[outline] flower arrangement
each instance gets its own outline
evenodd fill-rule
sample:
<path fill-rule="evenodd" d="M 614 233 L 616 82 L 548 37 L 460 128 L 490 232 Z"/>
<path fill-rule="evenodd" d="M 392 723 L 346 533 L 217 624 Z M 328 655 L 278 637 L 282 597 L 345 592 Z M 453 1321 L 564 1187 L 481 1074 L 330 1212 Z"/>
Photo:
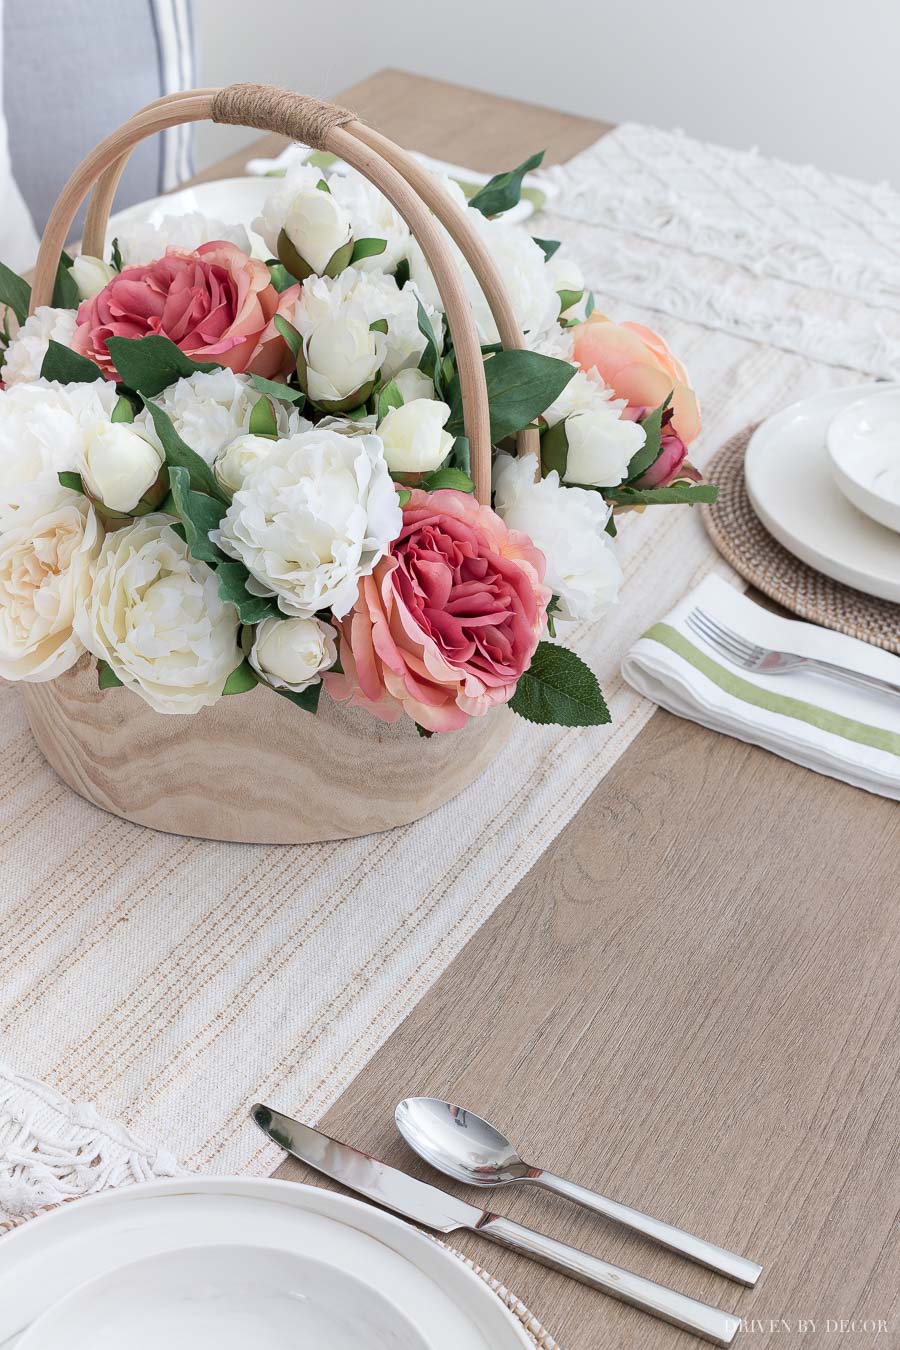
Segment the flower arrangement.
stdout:
<path fill-rule="evenodd" d="M 597 312 L 577 267 L 550 242 L 505 219 L 536 156 L 466 197 L 456 183 L 446 184 L 479 232 L 500 270 L 528 349 L 503 351 L 490 310 L 462 254 L 456 257 L 483 345 L 494 449 L 492 505 L 474 499 L 455 352 L 436 286 L 417 241 L 384 196 L 358 173 L 314 155 L 274 183 L 255 230 L 266 246 L 256 257 L 247 231 L 192 215 L 134 228 L 114 243 L 111 259 L 62 257 L 52 304 L 29 315 L 27 283 L 0 266 L 0 303 L 7 308 L 0 400 L 0 675 L 10 680 L 51 681 L 91 652 L 101 688 L 124 685 L 161 713 L 190 713 L 261 684 L 313 714 L 323 690 L 390 722 L 408 716 L 424 735 L 452 730 L 504 703 L 532 722 L 593 726 L 609 719 L 595 676 L 574 653 L 553 641 L 557 620 L 597 620 L 615 600 L 622 576 L 615 554 L 614 511 L 713 498 L 686 457 L 700 417 L 685 371 L 660 337 L 638 324 L 618 324 Z M 529 425 L 540 429 L 540 455 L 516 456 L 511 438 Z"/>

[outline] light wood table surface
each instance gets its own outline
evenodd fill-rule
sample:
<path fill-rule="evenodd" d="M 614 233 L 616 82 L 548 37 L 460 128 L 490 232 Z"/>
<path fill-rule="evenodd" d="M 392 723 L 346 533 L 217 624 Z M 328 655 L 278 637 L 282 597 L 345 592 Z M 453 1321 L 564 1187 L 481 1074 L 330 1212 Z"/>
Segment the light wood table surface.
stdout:
<path fill-rule="evenodd" d="M 896 806 L 659 711 L 528 876 L 516 887 L 321 1122 L 324 1129 L 420 1176 L 429 1175 L 400 1142 L 392 1122 L 395 1101 L 414 1092 L 451 1097 L 506 1127 L 527 1158 L 760 1261 L 766 1269 L 755 1291 L 741 1289 L 547 1195 L 508 1189 L 492 1199 L 498 1210 L 747 1318 L 741 1341 L 751 1350 L 767 1347 L 892 1347 L 900 1345 L 898 1186 L 900 1019 L 900 814 Z M 412 148 L 487 171 L 512 166 L 536 148 L 548 147 L 548 162 L 564 160 L 595 141 L 608 125 L 388 70 L 336 97 L 387 134 Z M 522 1296 L 566 1350 L 680 1350 L 696 1340 L 510 1253 L 467 1235 L 456 1243 Z M 287 1162 L 276 1175 L 318 1181 L 301 1166 Z M 246 150 L 206 176 L 240 172 Z M 253 153 L 274 153 L 284 142 L 267 137 Z"/>

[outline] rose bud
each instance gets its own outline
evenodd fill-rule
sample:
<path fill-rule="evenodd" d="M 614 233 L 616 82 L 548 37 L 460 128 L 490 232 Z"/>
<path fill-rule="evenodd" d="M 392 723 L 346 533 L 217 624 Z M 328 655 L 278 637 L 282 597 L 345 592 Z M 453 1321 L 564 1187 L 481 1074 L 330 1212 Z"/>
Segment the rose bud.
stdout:
<path fill-rule="evenodd" d="M 292 202 L 278 238 L 278 257 L 292 275 L 302 281 L 312 274 L 336 276 L 349 264 L 353 249 L 351 221 L 344 209 L 327 190 L 316 188 L 300 189 Z"/>
<path fill-rule="evenodd" d="M 397 408 L 390 409 L 378 427 L 378 435 L 382 438 L 386 462 L 393 473 L 419 473 L 434 470 L 445 460 L 452 448 L 454 438 L 443 429 L 452 409 L 446 404 L 431 398 L 418 398 Z"/>
<path fill-rule="evenodd" d="M 115 269 L 101 259 L 90 255 L 81 255 L 76 257 L 70 270 L 82 301 L 92 298 L 101 292 L 117 273 Z"/>
<path fill-rule="evenodd" d="M 371 393 L 385 356 L 386 342 L 384 334 L 371 326 L 364 317 L 344 311 L 319 324 L 308 339 L 297 364 L 298 380 L 312 402 L 322 411 L 335 413 L 353 410 L 365 401 Z"/>
<path fill-rule="evenodd" d="M 565 471 L 561 476 L 566 482 L 598 487 L 614 487 L 626 479 L 629 463 L 645 442 L 646 434 L 641 426 L 621 416 L 619 410 L 606 404 L 601 405 L 571 414 L 564 422 L 564 432 L 568 446 Z"/>
<path fill-rule="evenodd" d="M 331 625 L 314 618 L 270 618 L 262 621 L 256 629 L 248 660 L 262 680 L 275 688 L 282 688 L 299 693 L 318 682 L 322 671 L 331 667 L 336 661 L 335 632 Z"/>
<path fill-rule="evenodd" d="M 427 374 L 415 367 L 406 367 L 393 376 L 393 380 L 406 404 L 418 399 L 436 399 L 436 393 L 433 381 Z"/>
<path fill-rule="evenodd" d="M 246 434 L 238 437 L 223 448 L 215 460 L 213 468 L 214 474 L 221 487 L 231 494 L 239 491 L 248 473 L 255 463 L 263 459 L 271 452 L 272 440 L 269 436 Z"/>
<path fill-rule="evenodd" d="M 101 506 L 113 512 L 131 515 L 145 514 L 159 505 L 167 490 L 162 458 L 158 450 L 129 424 L 111 422 L 98 424 L 88 433 L 83 451 L 81 474 L 86 493 Z"/>

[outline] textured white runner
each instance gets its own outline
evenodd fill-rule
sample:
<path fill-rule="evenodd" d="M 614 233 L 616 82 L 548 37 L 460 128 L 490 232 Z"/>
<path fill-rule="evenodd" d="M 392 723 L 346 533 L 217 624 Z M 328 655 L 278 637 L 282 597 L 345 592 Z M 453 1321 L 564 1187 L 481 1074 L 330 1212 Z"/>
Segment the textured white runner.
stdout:
<path fill-rule="evenodd" d="M 626 582 L 620 604 L 605 623 L 565 634 L 598 673 L 615 718 L 610 729 L 558 731 L 521 725 L 501 759 L 455 801 L 418 824 L 363 840 L 292 848 L 226 845 L 160 835 L 106 815 L 69 792 L 45 765 L 28 732 L 18 690 L 0 687 L 0 1055 L 15 1072 L 50 1083 L 70 1102 L 91 1102 L 102 1117 L 124 1123 L 137 1138 L 166 1144 L 166 1154 L 132 1143 L 92 1116 L 73 1118 L 88 1139 L 103 1135 L 105 1156 L 121 1164 L 120 1180 L 181 1165 L 193 1170 L 264 1174 L 280 1159 L 246 1117 L 250 1102 L 264 1098 L 312 1122 L 321 1116 L 591 793 L 655 710 L 622 682 L 618 667 L 625 649 L 710 569 L 730 574 L 706 540 L 699 518 L 685 508 L 658 508 L 628 519 L 619 537 Z M 723 271 L 745 287 L 746 262 L 711 254 L 694 260 L 692 322 L 670 316 L 676 297 L 666 290 L 655 313 L 639 267 L 632 291 L 617 258 L 681 247 L 557 211 L 534 222 L 539 235 L 564 238 L 580 258 L 601 307 L 660 328 L 687 363 L 704 406 L 705 426 L 694 458 L 701 464 L 725 439 L 794 399 L 881 372 L 878 352 L 862 361 L 857 329 L 846 328 L 847 368 L 822 361 L 713 327 L 706 277 Z M 42 1091 L 12 1081 L 0 1104 L 0 1212 L 23 1213 L 56 1185 L 61 1195 L 81 1192 L 95 1180 L 90 1167 L 51 1158 L 54 1147 Z M 602 188 L 636 130 L 627 127 L 585 153 L 571 173 L 581 201 Z M 672 182 L 678 145 L 692 155 L 697 142 L 664 142 L 659 163 L 646 166 L 660 184 Z M 760 269 L 752 286 L 756 305 L 775 310 L 764 297 L 787 282 Z M 891 245 L 877 278 L 887 296 Z M 821 276 L 808 295 L 809 313 L 818 312 Z M 884 307 L 897 327 L 891 340 L 900 342 L 900 315 Z M 52 1124 L 68 1109 L 53 1099 Z M 61 1136 L 71 1153 L 78 1131 Z M 419 1087 L 411 1065 L 409 1091 Z"/>

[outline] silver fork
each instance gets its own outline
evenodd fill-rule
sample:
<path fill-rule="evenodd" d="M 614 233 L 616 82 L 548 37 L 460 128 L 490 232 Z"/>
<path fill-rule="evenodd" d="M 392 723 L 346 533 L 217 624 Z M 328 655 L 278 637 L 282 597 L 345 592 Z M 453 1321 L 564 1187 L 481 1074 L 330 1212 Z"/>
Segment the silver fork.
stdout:
<path fill-rule="evenodd" d="M 732 630 L 704 610 L 696 608 L 687 616 L 686 625 L 721 656 L 739 668 L 767 675 L 779 675 L 799 671 L 822 675 L 845 684 L 900 696 L 900 683 L 872 676 L 821 660 L 792 653 L 768 649 L 753 643 Z"/>

